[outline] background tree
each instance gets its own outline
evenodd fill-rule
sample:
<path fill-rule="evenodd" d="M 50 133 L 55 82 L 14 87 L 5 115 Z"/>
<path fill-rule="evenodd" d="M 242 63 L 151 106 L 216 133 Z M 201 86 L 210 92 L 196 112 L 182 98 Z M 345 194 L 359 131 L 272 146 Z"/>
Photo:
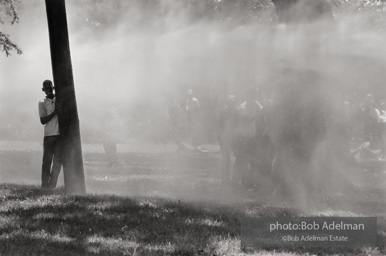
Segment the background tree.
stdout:
<path fill-rule="evenodd" d="M 19 19 L 16 9 L 15 4 L 18 0 L 0 0 L 0 23 L 3 24 L 6 22 L 10 22 L 12 24 L 17 23 Z M 9 35 L 6 34 L 0 31 L 0 48 L 1 46 L 3 52 L 5 52 L 6 56 L 10 56 L 11 55 L 10 51 L 16 51 L 18 55 L 19 54 L 23 53 L 22 52 L 20 48 L 13 42 L 10 40 Z"/>
<path fill-rule="evenodd" d="M 280 22 L 288 23 L 301 22 L 308 22 L 312 21 L 317 20 L 325 16 L 329 16 L 332 17 L 332 8 L 327 0 L 272 0 L 273 4 L 274 3 L 277 15 Z"/>

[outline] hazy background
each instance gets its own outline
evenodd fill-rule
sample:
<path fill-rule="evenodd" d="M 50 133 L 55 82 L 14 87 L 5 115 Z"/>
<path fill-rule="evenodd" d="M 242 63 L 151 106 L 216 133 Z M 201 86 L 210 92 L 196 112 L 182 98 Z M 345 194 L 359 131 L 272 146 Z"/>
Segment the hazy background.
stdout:
<path fill-rule="evenodd" d="M 217 102 L 217 97 L 225 92 L 233 93 L 242 98 L 244 89 L 249 87 L 270 88 L 276 84 L 283 68 L 306 68 L 319 71 L 325 78 L 325 88 L 334 91 L 337 87 L 358 88 L 363 91 L 373 87 L 382 88 L 386 75 L 383 71 L 386 60 L 384 25 L 385 4 L 378 1 L 333 1 L 335 20 L 295 26 L 277 25 L 273 4 L 268 1 L 184 1 L 162 0 L 152 1 L 108 1 L 96 0 L 66 1 L 75 84 L 83 138 L 92 143 L 94 130 L 102 129 L 100 125 L 106 117 L 106 104 L 114 105 L 119 109 L 128 137 L 139 135 L 142 129 L 135 128 L 138 123 L 149 122 L 163 113 L 166 107 L 166 101 L 179 100 L 188 88 L 192 88 L 203 105 Z M 20 23 L 12 26 L 5 26 L 4 30 L 23 49 L 24 55 L 0 58 L 1 78 L 0 95 L 1 99 L 0 118 L 1 139 L 41 140 L 43 128 L 38 119 L 37 102 L 45 96 L 40 89 L 43 79 L 52 79 L 47 25 L 44 1 L 30 0 L 19 3 Z"/>

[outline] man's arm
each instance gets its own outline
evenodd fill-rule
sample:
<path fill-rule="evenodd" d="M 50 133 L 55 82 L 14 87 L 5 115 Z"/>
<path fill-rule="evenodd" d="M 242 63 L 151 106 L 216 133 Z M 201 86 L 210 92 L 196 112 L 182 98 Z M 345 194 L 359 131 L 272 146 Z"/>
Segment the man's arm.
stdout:
<path fill-rule="evenodd" d="M 48 116 L 46 110 L 42 102 L 39 102 L 38 106 L 40 119 L 41 124 L 44 125 L 48 123 L 56 114 L 56 109 L 51 113 Z"/>
<path fill-rule="evenodd" d="M 49 115 L 44 117 L 40 117 L 40 121 L 42 125 L 44 125 L 50 121 L 56 114 L 56 110 L 55 110 Z"/>

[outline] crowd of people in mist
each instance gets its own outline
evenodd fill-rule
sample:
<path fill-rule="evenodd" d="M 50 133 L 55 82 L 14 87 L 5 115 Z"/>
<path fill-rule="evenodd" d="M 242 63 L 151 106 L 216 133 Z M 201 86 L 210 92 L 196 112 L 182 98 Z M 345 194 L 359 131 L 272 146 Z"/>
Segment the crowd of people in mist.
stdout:
<path fill-rule="evenodd" d="M 275 90 L 271 88 L 257 89 L 253 87 L 246 89 L 244 93 L 237 96 L 223 93 L 209 97 L 204 94 L 196 94 L 191 88 L 178 97 L 165 99 L 163 106 L 157 112 L 142 118 L 145 122 L 136 121 L 142 130 L 148 130 L 147 136 L 155 143 L 160 144 L 175 143 L 179 152 L 200 153 L 209 152 L 204 145 L 211 144 L 219 144 L 221 151 L 221 165 L 219 175 L 223 187 L 239 186 L 251 189 L 266 189 L 272 192 L 279 190 L 284 194 L 288 188 L 295 187 L 291 180 L 297 180 L 296 186 L 300 184 L 307 190 L 315 189 L 315 184 L 324 181 L 323 189 L 329 189 L 329 183 L 345 180 L 343 173 L 369 167 L 368 163 L 372 161 L 383 161 L 386 157 L 386 108 L 384 99 L 369 92 L 339 91 L 318 95 L 318 91 L 311 95 L 312 89 L 304 89 L 300 86 L 292 96 L 283 89 Z M 105 136 L 104 147 L 109 159 L 109 167 L 119 162 L 116 145 L 123 137 L 116 127 L 124 127 L 119 112 L 116 108 L 109 108 L 111 120 L 107 122 L 111 135 Z M 299 93 L 305 94 L 307 99 L 302 98 Z M 294 83 L 306 83 L 300 80 Z M 283 84 L 288 86 L 285 78 Z"/>
<path fill-rule="evenodd" d="M 346 171 L 351 172 L 371 167 L 371 162 L 384 161 L 386 157 L 385 151 L 386 139 L 386 114 L 385 101 L 370 94 L 360 94 L 355 92 L 323 98 L 318 102 L 301 105 L 301 96 L 293 98 L 286 102 L 280 102 L 280 97 L 269 97 L 270 93 L 249 89 L 244 99 L 236 99 L 233 95 L 228 96 L 222 105 L 218 123 L 219 127 L 218 132 L 222 155 L 222 184 L 242 184 L 249 188 L 268 188 L 273 192 L 280 190 L 283 194 L 303 192 L 322 189 L 330 189 L 334 182 L 342 186 L 349 180 L 344 175 Z M 233 168 L 231 168 L 231 155 L 233 151 L 235 159 Z"/>

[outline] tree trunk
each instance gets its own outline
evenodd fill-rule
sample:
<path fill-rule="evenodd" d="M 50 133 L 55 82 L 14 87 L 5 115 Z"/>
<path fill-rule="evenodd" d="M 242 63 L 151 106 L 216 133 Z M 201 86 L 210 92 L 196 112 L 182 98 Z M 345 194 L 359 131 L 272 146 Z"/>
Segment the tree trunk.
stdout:
<path fill-rule="evenodd" d="M 66 13 L 65 4 L 65 0 L 45 0 L 50 42 L 51 56 L 53 76 L 56 94 L 58 118 L 63 152 L 63 166 L 65 189 L 68 194 L 86 194 L 83 164 L 81 144 L 79 123 L 75 93 L 70 52 Z"/>

